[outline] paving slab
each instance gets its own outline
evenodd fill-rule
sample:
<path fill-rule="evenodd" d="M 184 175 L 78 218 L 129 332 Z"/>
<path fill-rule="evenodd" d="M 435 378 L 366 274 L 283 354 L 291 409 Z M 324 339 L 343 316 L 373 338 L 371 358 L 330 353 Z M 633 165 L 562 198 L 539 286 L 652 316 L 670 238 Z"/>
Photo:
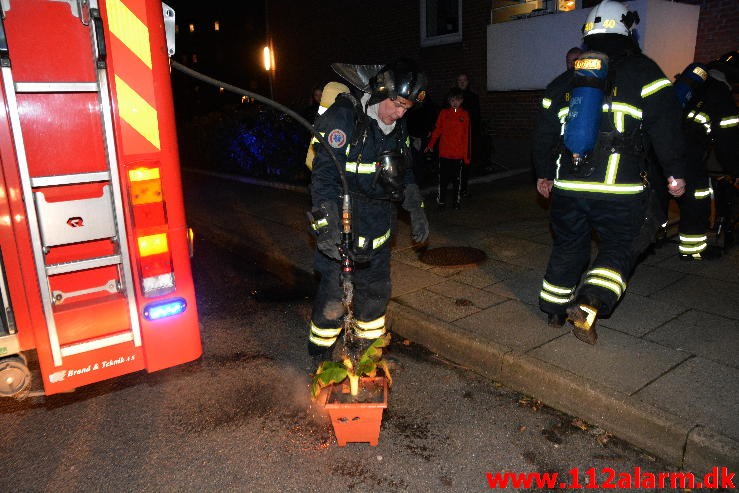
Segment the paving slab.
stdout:
<path fill-rule="evenodd" d="M 412 307 L 442 321 L 451 322 L 480 311 L 480 308 L 471 303 L 467 304 L 463 304 L 457 303 L 455 299 L 433 292 L 428 289 L 422 289 L 393 298 L 400 303 Z"/>
<path fill-rule="evenodd" d="M 667 409 L 680 416 L 694 420 L 695 424 L 703 425 L 705 428 L 729 437 L 734 440 L 739 440 L 739 394 L 739 369 L 727 366 L 699 357 L 689 359 L 640 390 L 637 395 L 641 400 L 660 408 Z"/>
<path fill-rule="evenodd" d="M 535 255 L 544 250 L 548 251 L 547 247 L 538 243 L 528 240 L 501 234 L 497 234 L 485 238 L 474 243 L 473 246 L 486 252 L 490 258 L 503 261 L 509 261 L 515 258 L 529 258 L 529 254 Z"/>
<path fill-rule="evenodd" d="M 522 352 L 537 347 L 566 332 L 566 329 L 555 329 L 548 326 L 544 315 L 539 310 L 515 300 L 510 300 L 480 311 L 467 317 L 455 321 L 454 325 L 462 328 L 466 332 L 477 338 L 491 341 L 507 349 Z"/>
<path fill-rule="evenodd" d="M 576 375 L 600 383 L 630 396 L 674 367 L 691 355 L 603 327 L 598 327 L 598 343 L 592 346 L 582 342 L 571 335 L 558 338 L 531 351 L 530 355 L 571 372 Z"/>
<path fill-rule="evenodd" d="M 451 280 L 445 282 L 426 288 L 430 291 L 444 296 L 453 300 L 458 304 L 470 303 L 476 307 L 483 309 L 502 302 L 508 299 L 498 295 L 466 284 Z"/>
<path fill-rule="evenodd" d="M 488 258 L 487 260 L 473 267 L 461 270 L 457 273 L 449 277 L 450 280 L 454 280 L 462 283 L 481 288 L 509 279 L 519 272 L 524 270 L 520 267 L 496 260 Z"/>
<path fill-rule="evenodd" d="M 685 273 L 680 272 L 642 263 L 637 266 L 634 273 L 628 282 L 627 293 L 634 293 L 644 296 L 648 296 L 670 285 L 683 281 L 687 277 Z"/>
<path fill-rule="evenodd" d="M 697 355 L 724 365 L 739 368 L 739 324 L 737 320 L 695 310 L 690 310 L 650 333 L 645 338 L 671 348 Z"/>
<path fill-rule="evenodd" d="M 518 300 L 529 305 L 535 305 L 537 311 L 539 311 L 538 304 L 539 295 L 543 276 L 543 272 L 527 269 L 516 273 L 507 279 L 492 285 L 485 288 L 487 290 L 506 297 Z"/>
<path fill-rule="evenodd" d="M 442 277 L 434 274 L 425 270 L 410 266 L 401 262 L 391 262 L 391 274 L 392 290 L 391 297 L 401 296 L 404 294 L 422 289 L 431 285 L 437 284 L 446 280 Z"/>
<path fill-rule="evenodd" d="M 685 282 L 673 284 L 653 294 L 651 298 L 673 304 L 680 307 L 693 308 L 739 320 L 739 284 L 725 281 L 698 276 L 691 276 Z M 733 276 L 733 272 L 727 274 Z M 724 265 L 725 271 L 728 266 Z M 739 271 L 735 266 L 734 270 Z"/>
<path fill-rule="evenodd" d="M 638 295 L 627 291 L 620 303 L 610 318 L 602 319 L 600 325 L 632 335 L 636 337 L 640 337 L 680 315 L 683 311 L 681 307 L 677 307 L 672 304 Z"/>

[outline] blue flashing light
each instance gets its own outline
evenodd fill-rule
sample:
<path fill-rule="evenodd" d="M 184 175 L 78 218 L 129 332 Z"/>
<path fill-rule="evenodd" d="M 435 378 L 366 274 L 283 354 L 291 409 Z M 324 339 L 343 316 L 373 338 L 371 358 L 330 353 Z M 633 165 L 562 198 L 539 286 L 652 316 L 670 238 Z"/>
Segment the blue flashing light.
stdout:
<path fill-rule="evenodd" d="M 144 317 L 149 321 L 153 321 L 177 315 L 185 311 L 187 304 L 186 300 L 182 298 L 176 298 L 145 305 L 143 313 Z"/>

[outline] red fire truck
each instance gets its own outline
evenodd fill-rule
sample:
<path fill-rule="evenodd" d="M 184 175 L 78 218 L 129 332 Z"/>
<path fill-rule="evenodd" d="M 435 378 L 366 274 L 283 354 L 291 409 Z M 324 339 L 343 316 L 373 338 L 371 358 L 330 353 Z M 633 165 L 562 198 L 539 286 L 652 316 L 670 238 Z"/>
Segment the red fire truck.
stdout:
<path fill-rule="evenodd" d="M 143 369 L 150 372 L 197 359 L 202 351 L 190 263 L 192 236 L 185 223 L 169 70 L 169 56 L 174 53 L 174 12 L 157 0 L 0 0 L 2 19 L 0 23 L 0 298 L 0 396 L 13 396 L 28 391 L 31 375 L 27 356 L 35 354 L 47 396 Z"/>

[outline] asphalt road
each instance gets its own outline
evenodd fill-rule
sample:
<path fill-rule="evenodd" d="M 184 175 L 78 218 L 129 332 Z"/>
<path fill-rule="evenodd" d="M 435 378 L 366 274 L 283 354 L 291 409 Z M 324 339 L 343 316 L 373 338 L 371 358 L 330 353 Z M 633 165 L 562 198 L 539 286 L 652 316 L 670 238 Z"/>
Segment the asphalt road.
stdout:
<path fill-rule="evenodd" d="M 629 472 L 636 466 L 655 473 L 669 469 L 649 456 L 572 417 L 560 414 L 463 368 L 446 363 L 410 341 L 395 340 L 389 350 L 395 381 L 384 417 L 379 445 L 353 444 L 338 448 L 328 419 L 309 401 L 305 341 L 312 285 L 302 280 L 281 278 L 265 272 L 254 261 L 222 248 L 201 232 L 193 262 L 205 352 L 199 361 L 151 374 L 141 372 L 86 387 L 69 394 L 0 401 L 4 437 L 0 443 L 0 491 L 41 492 L 130 491 L 134 492 L 217 491 L 343 492 L 348 491 L 480 491 L 489 489 L 486 472 L 558 472 L 569 485 L 573 468 L 579 468 L 579 481 L 585 485 L 587 468 L 595 468 L 598 482 L 608 479 L 604 468 Z"/>

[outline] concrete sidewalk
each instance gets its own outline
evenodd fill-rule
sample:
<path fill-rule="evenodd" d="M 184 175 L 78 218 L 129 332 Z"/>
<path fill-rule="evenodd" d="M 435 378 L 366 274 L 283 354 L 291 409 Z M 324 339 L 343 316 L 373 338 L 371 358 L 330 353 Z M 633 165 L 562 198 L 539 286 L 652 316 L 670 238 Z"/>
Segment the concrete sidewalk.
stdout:
<path fill-rule="evenodd" d="M 426 196 L 431 235 L 429 248 L 445 246 L 469 246 L 485 251 L 488 260 L 468 268 L 437 268 L 420 262 L 409 241 L 409 225 L 401 218 L 392 253 L 393 292 L 389 310 L 393 332 L 555 408 L 593 423 L 677 466 L 700 474 L 717 465 L 739 470 L 739 247 L 718 260 L 696 264 L 679 261 L 676 244 L 667 244 L 638 266 L 622 302 L 612 317 L 598 322 L 599 343 L 592 347 L 577 340 L 565 329 L 550 329 L 538 307 L 538 295 L 551 244 L 547 211 L 536 193 L 527 168 L 507 165 L 500 173 L 476 179 L 461 210 L 437 210 L 431 195 Z M 312 248 L 305 217 L 310 201 L 305 191 L 278 190 L 200 173 L 184 173 L 189 224 L 200 234 L 252 253 L 271 266 L 295 276 L 312 275 Z"/>

